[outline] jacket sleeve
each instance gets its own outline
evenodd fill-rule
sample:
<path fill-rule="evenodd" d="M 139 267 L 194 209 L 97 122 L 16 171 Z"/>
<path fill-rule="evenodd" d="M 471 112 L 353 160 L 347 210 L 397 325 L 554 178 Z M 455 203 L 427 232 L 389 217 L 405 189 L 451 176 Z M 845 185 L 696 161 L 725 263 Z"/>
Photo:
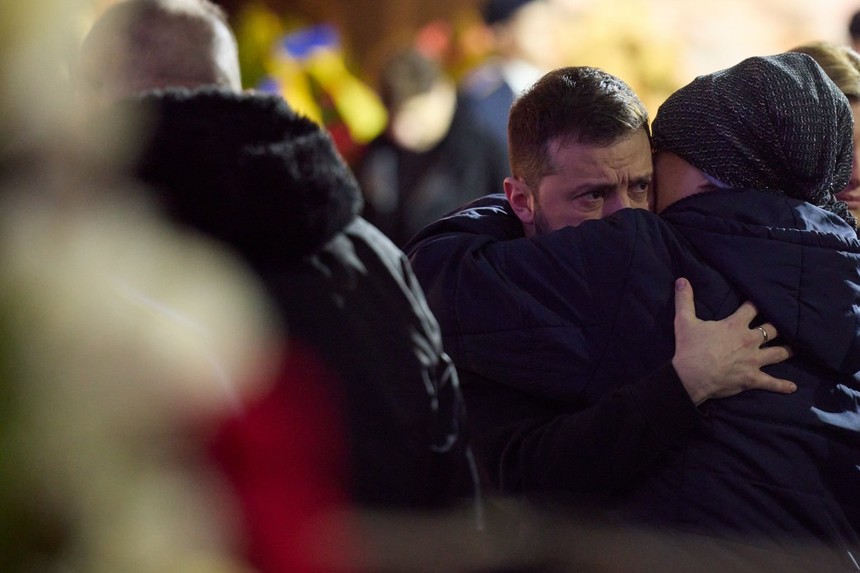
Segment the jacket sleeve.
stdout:
<path fill-rule="evenodd" d="M 608 384 L 594 382 L 595 362 L 626 317 L 612 315 L 618 307 L 612 297 L 624 295 L 635 244 L 635 225 L 606 223 L 584 234 L 570 227 L 535 239 L 501 237 L 498 224 L 486 220 L 487 233 L 473 220 L 469 225 L 433 235 L 411 250 L 413 264 L 442 327 L 445 347 L 461 372 L 476 452 L 491 480 L 504 492 L 550 490 L 609 493 L 631 482 L 647 464 L 695 426 L 699 416 L 670 364 L 652 366 L 652 373 L 640 379 L 617 379 Z M 493 211 L 480 219 L 496 219 L 507 215 Z"/>
<path fill-rule="evenodd" d="M 697 425 L 700 417 L 669 362 L 645 378 L 627 383 L 590 406 L 578 407 L 524 392 L 485 379 L 464 370 L 460 371 L 466 397 L 475 451 L 486 477 L 503 493 L 554 491 L 578 496 L 591 494 L 610 495 L 624 490 L 635 484 L 648 465 L 665 453 Z"/>

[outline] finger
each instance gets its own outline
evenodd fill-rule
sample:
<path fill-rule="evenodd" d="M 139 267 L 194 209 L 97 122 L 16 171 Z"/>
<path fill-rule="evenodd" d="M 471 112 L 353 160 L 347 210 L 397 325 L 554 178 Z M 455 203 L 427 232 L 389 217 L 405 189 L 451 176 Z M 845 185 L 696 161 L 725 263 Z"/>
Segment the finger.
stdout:
<path fill-rule="evenodd" d="M 773 377 L 763 373 L 759 373 L 761 374 L 753 380 L 748 389 L 757 389 L 776 393 L 789 394 L 795 392 L 797 388 L 796 384 L 790 381 Z"/>
<path fill-rule="evenodd" d="M 757 344 L 759 348 L 766 346 L 770 339 L 769 333 L 767 331 L 763 326 L 757 326 L 755 327 L 750 327 L 750 331 L 755 334 L 751 335 L 756 339 Z"/>
<path fill-rule="evenodd" d="M 762 349 L 760 353 L 758 353 L 757 357 L 760 367 L 779 363 L 788 359 L 795 355 L 792 348 L 786 345 L 781 346 L 775 346 Z"/>
<path fill-rule="evenodd" d="M 693 290 L 691 284 L 684 278 L 678 278 L 675 283 L 675 321 L 681 321 L 690 322 L 696 319 Z"/>
<path fill-rule="evenodd" d="M 773 324 L 769 323 L 765 323 L 756 328 L 762 328 L 767 334 L 767 341 L 772 341 L 776 339 L 779 335 L 777 328 Z"/>
<path fill-rule="evenodd" d="M 738 321 L 745 325 L 749 325 L 758 313 L 758 312 L 753 302 L 745 301 L 729 318 L 734 321 Z"/>

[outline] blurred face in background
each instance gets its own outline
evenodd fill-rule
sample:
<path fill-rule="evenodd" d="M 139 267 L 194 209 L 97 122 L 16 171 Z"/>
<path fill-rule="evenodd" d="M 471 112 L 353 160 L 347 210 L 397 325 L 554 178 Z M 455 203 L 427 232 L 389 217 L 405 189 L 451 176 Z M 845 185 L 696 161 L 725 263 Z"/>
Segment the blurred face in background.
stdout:
<path fill-rule="evenodd" d="M 851 107 L 854 119 L 854 152 L 853 165 L 850 179 L 848 185 L 840 192 L 836 194 L 837 198 L 846 202 L 849 208 L 856 217 L 860 219 L 860 102 L 855 101 L 851 103 Z"/>
<path fill-rule="evenodd" d="M 548 70 L 553 69 L 562 65 L 559 46 L 555 34 L 557 20 L 556 9 L 553 4 L 542 0 L 527 3 L 515 13 L 509 21 L 499 27 L 496 31 L 498 44 L 500 51 L 510 57 L 519 58 L 541 69 Z"/>
<path fill-rule="evenodd" d="M 442 81 L 436 84 L 429 91 L 411 97 L 391 111 L 389 133 L 391 137 L 400 147 L 416 153 L 424 152 L 436 146 L 449 131 L 456 107 L 456 90 L 452 82 Z"/>

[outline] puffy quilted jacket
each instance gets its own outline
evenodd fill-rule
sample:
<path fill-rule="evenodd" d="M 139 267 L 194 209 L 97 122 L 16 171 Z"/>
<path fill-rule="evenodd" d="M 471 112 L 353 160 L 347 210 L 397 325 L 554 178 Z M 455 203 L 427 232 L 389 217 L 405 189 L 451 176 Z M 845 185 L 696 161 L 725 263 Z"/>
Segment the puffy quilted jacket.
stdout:
<path fill-rule="evenodd" d="M 657 216 L 644 210 L 623 210 L 608 218 L 527 240 L 503 196 L 488 196 L 423 230 L 406 249 L 441 326 L 445 344 L 460 372 L 473 424 L 474 442 L 486 474 L 504 492 L 562 492 L 622 509 L 637 522 L 725 536 L 751 536 L 780 543 L 795 539 L 814 539 L 841 548 L 857 545 L 860 528 L 860 248 L 855 231 L 836 217 L 808 204 L 766 192 L 717 191 L 685 198 Z M 761 320 L 772 322 L 797 356 L 765 369 L 771 375 L 796 381 L 799 390 L 789 396 L 753 390 L 694 408 L 668 364 L 673 354 L 674 280 L 683 275 L 693 284 L 698 318 L 712 320 L 727 317 L 746 299 L 756 303 Z"/>

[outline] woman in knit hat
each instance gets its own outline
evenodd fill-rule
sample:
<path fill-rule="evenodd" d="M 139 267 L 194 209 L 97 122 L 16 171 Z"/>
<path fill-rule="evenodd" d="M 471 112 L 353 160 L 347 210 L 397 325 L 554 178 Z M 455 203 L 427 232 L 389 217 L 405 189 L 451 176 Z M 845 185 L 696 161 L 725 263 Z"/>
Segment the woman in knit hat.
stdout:
<path fill-rule="evenodd" d="M 834 197 L 848 183 L 853 161 L 853 118 L 846 99 L 810 56 L 788 53 L 768 58 L 750 58 L 731 68 L 698 78 L 672 95 L 659 109 L 653 125 L 653 144 L 658 165 L 680 165 L 678 159 L 692 167 L 713 187 L 764 191 L 806 201 L 837 215 L 853 226 L 857 223 L 844 203 Z M 665 178 L 659 187 L 656 205 L 658 212 L 669 204 L 693 191 L 689 186 L 679 186 L 682 179 L 677 176 Z"/>

